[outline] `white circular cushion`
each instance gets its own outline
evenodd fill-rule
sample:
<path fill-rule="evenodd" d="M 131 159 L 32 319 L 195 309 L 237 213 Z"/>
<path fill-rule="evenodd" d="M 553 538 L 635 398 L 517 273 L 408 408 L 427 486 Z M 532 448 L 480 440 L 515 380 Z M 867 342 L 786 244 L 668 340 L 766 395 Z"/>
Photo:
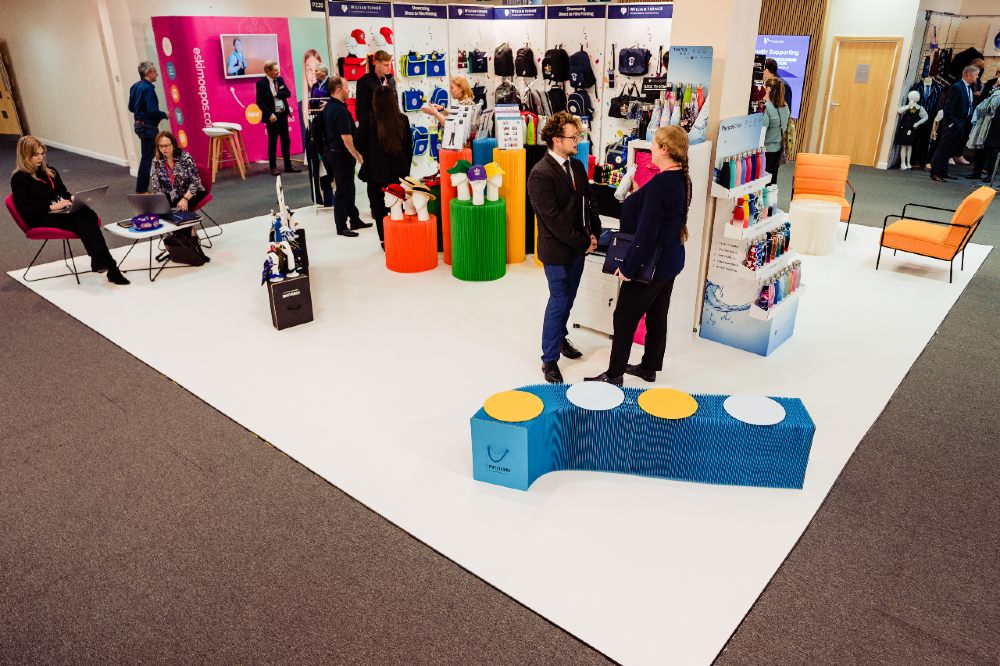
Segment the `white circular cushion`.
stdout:
<path fill-rule="evenodd" d="M 241 125 L 237 123 L 225 122 L 213 122 L 212 126 L 229 130 L 236 131 L 241 131 L 242 129 Z"/>
<path fill-rule="evenodd" d="M 754 395 L 732 395 L 724 401 L 724 408 L 733 418 L 752 425 L 774 425 L 779 423 L 785 418 L 786 414 L 784 407 L 773 399 L 764 396 Z"/>
<path fill-rule="evenodd" d="M 625 397 L 624 393 L 621 388 L 605 382 L 584 382 L 571 385 L 567 391 L 567 399 L 573 404 L 581 408 L 592 411 L 603 411 L 613 409 L 621 405 Z"/>
<path fill-rule="evenodd" d="M 201 129 L 207 136 L 212 137 L 222 137 L 230 135 L 232 133 L 230 130 L 219 127 L 205 127 Z"/>

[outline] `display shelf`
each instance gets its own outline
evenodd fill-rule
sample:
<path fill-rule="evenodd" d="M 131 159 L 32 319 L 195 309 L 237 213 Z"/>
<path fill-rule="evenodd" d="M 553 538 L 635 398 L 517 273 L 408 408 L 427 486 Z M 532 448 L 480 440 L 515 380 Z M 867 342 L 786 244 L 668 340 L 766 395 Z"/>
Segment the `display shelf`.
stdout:
<path fill-rule="evenodd" d="M 792 307 L 793 303 L 797 302 L 799 296 L 805 287 L 804 285 L 800 285 L 791 295 L 787 297 L 779 304 L 767 310 L 764 310 L 755 304 L 751 306 L 749 313 L 750 318 L 761 321 L 768 321 L 780 315 L 784 311 Z"/>
<path fill-rule="evenodd" d="M 744 278 L 761 282 L 768 280 L 773 277 L 783 269 L 790 265 L 791 262 L 798 258 L 798 254 L 793 251 L 788 251 L 776 259 L 754 271 L 741 265 L 740 275 Z"/>
<path fill-rule="evenodd" d="M 730 224 L 726 224 L 724 234 L 726 238 L 736 240 L 749 240 L 760 235 L 781 227 L 785 223 L 787 215 L 784 211 L 780 211 L 775 215 L 767 218 L 760 223 L 747 228 L 739 228 Z"/>
<path fill-rule="evenodd" d="M 717 198 L 722 198 L 735 199 L 760 190 L 770 184 L 771 180 L 771 175 L 765 172 L 762 177 L 744 184 L 732 189 L 728 189 L 713 181 L 711 195 Z"/>

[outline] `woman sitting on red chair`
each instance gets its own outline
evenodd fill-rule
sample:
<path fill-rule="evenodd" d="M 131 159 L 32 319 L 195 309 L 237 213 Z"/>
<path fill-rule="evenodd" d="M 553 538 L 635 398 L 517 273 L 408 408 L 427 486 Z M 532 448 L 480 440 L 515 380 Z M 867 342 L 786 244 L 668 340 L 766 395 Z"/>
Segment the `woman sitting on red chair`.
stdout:
<path fill-rule="evenodd" d="M 27 135 L 20 138 L 16 146 L 17 166 L 10 181 L 14 207 L 29 227 L 57 228 L 74 233 L 79 237 L 91 259 L 91 270 L 95 272 L 107 272 L 107 281 L 120 285 L 128 285 L 128 281 L 118 268 L 105 241 L 97 214 L 88 207 L 72 213 L 60 212 L 72 206 L 72 197 L 55 169 L 45 163 L 46 147 L 35 137 Z"/>

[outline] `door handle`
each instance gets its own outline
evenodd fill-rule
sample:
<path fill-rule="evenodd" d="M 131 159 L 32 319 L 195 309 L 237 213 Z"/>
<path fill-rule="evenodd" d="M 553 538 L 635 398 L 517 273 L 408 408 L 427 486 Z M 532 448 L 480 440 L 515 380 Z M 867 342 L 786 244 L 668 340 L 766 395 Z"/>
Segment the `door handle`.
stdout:
<path fill-rule="evenodd" d="M 831 107 L 839 107 L 840 105 L 839 103 L 831 101 L 830 104 Z"/>

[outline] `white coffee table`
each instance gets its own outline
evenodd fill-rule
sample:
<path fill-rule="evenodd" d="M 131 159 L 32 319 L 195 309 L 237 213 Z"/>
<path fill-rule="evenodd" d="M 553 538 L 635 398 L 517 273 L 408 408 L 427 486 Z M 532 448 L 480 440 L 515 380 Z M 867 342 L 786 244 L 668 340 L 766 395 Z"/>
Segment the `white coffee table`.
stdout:
<path fill-rule="evenodd" d="M 120 226 L 117 222 L 104 225 L 104 230 L 114 235 L 134 241 L 118 264 L 123 273 L 140 270 L 148 271 L 150 283 L 154 281 L 165 268 L 191 268 L 186 264 L 179 264 L 172 266 L 167 266 L 170 262 L 169 256 L 161 262 L 157 268 L 154 264 L 153 241 L 160 238 L 166 234 L 176 231 L 193 227 L 201 223 L 201 216 L 181 225 L 161 220 L 161 228 L 145 231 L 137 231 L 129 227 Z M 121 269 L 126 259 L 137 244 L 144 241 L 149 243 L 149 263 L 147 268 Z"/>

